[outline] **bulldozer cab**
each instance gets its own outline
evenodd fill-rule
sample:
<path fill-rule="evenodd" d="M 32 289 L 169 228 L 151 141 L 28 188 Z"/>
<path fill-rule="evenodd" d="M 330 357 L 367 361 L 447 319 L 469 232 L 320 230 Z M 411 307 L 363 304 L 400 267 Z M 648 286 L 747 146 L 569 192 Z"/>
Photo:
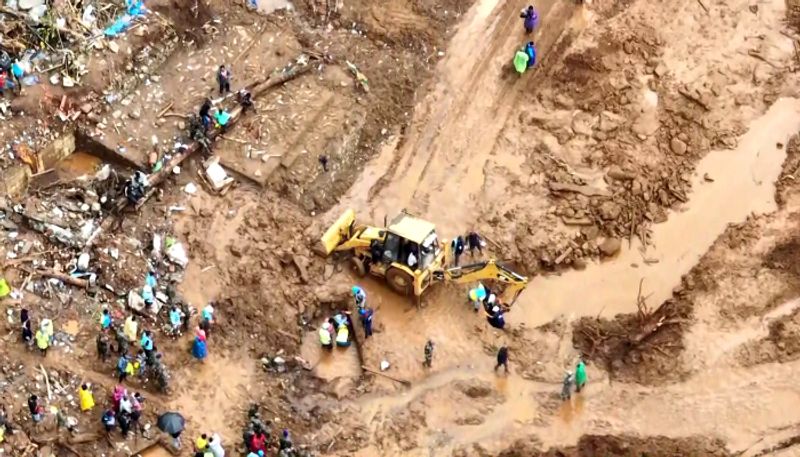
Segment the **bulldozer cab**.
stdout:
<path fill-rule="evenodd" d="M 385 263 L 399 263 L 404 265 L 412 271 L 423 271 L 429 268 L 441 251 L 434 225 L 429 222 L 416 218 L 402 212 L 388 227 L 387 234 L 383 244 L 383 256 L 381 260 Z"/>

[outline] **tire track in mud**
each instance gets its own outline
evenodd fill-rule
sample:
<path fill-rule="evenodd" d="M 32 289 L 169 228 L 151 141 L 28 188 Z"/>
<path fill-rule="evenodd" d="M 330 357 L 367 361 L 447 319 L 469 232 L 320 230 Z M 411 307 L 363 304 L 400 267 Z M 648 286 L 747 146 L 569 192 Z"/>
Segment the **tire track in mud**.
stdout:
<path fill-rule="evenodd" d="M 519 5 L 510 1 L 494 4 L 489 14 L 485 14 L 489 0 L 473 5 L 473 16 L 449 44 L 447 60 L 442 62 L 436 87 L 417 107 L 417 117 L 398 146 L 391 163 L 369 190 L 369 201 L 374 217 L 379 213 L 388 214 L 405 208 L 422 214 L 431 212 L 431 203 L 448 202 L 447 212 L 436 208 L 437 222 L 444 230 L 463 229 L 462 224 L 474 216 L 469 197 L 477 193 L 483 185 L 483 168 L 490 155 L 496 148 L 497 141 L 516 105 L 534 93 L 540 79 L 549 75 L 548 66 L 556 64 L 560 56 L 549 51 L 565 49 L 559 44 L 574 31 L 563 27 L 578 8 L 575 4 L 564 0 L 557 0 L 540 4 L 541 28 L 536 37 L 540 55 L 545 56 L 534 72 L 519 77 L 511 74 L 510 61 L 514 51 L 529 39 L 523 32 L 517 9 Z"/>

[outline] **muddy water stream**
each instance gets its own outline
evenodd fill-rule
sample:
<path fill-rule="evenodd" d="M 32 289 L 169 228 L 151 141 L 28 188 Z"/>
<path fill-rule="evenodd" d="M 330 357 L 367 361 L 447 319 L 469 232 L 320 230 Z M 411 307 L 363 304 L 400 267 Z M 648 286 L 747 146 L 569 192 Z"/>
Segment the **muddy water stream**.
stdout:
<path fill-rule="evenodd" d="M 509 322 L 537 326 L 548 322 L 561 315 L 576 317 L 587 315 L 607 317 L 636 310 L 636 299 L 639 281 L 644 278 L 643 295 L 651 294 L 648 303 L 655 307 L 671 296 L 673 289 L 729 224 L 743 222 L 750 213 L 767 213 L 777 209 L 774 199 L 775 183 L 786 155 L 784 148 L 776 148 L 776 144 L 786 144 L 789 138 L 800 129 L 800 99 L 781 98 L 764 115 L 751 123 L 749 131 L 740 138 L 737 149 L 712 151 L 698 164 L 688 204 L 682 210 L 670 214 L 667 222 L 653 226 L 652 238 L 654 245 L 644 253 L 636 243 L 630 248 L 625 248 L 614 260 L 592 265 L 584 271 L 572 271 L 557 277 L 545 276 L 534 278 L 509 315 Z M 714 181 L 705 183 L 704 174 L 709 175 Z M 644 263 L 644 258 L 658 263 Z"/>

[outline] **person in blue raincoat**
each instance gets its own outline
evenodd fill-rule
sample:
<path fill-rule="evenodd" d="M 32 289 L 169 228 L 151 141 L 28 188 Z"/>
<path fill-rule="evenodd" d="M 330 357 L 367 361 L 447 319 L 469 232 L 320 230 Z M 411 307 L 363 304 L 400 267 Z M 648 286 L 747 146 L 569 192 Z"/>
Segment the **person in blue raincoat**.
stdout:
<path fill-rule="evenodd" d="M 198 329 L 192 346 L 192 355 L 197 359 L 202 361 L 206 358 L 207 354 L 207 346 L 205 333 L 202 329 Z"/>
<path fill-rule="evenodd" d="M 536 62 L 536 53 L 535 46 L 533 42 L 534 41 L 530 41 L 526 44 L 525 51 L 529 58 L 527 65 L 528 69 L 534 66 Z"/>

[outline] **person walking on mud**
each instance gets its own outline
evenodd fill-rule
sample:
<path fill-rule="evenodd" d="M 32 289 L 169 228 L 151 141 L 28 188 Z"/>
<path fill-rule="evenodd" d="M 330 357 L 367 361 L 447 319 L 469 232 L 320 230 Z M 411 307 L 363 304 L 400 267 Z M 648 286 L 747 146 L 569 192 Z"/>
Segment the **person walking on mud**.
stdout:
<path fill-rule="evenodd" d="M 575 373 L 575 377 L 576 393 L 580 393 L 587 381 L 586 369 L 582 358 L 579 358 L 578 362 L 576 365 Z"/>
<path fill-rule="evenodd" d="M 110 341 L 107 334 L 107 330 L 102 330 L 98 335 L 96 339 L 96 345 L 98 358 L 103 362 L 106 361 L 110 353 Z"/>
<path fill-rule="evenodd" d="M 571 399 L 571 395 L 573 382 L 573 375 L 571 371 L 566 371 L 565 376 L 562 382 L 561 400 L 565 401 Z"/>
<path fill-rule="evenodd" d="M 452 240 L 451 244 L 451 248 L 453 255 L 454 266 L 457 267 L 459 266 L 459 257 L 463 254 L 465 247 L 464 241 L 463 237 L 459 235 Z"/>
<path fill-rule="evenodd" d="M 509 373 L 508 362 L 508 349 L 506 346 L 502 346 L 498 351 L 497 356 L 497 363 L 494 369 L 495 372 L 500 366 L 504 366 L 505 373 Z"/>
<path fill-rule="evenodd" d="M 428 340 L 424 348 L 424 357 L 423 366 L 427 368 L 432 368 L 432 360 L 434 349 L 434 344 L 432 340 Z"/>
<path fill-rule="evenodd" d="M 529 5 L 527 8 L 522 10 L 519 17 L 524 19 L 523 25 L 525 29 L 526 34 L 531 34 L 534 30 L 538 24 L 538 15 L 535 10 L 533 5 Z"/>
<path fill-rule="evenodd" d="M 231 74 L 230 70 L 225 67 L 225 65 L 220 65 L 219 69 L 217 73 L 217 77 L 219 86 L 219 92 L 221 96 L 231 91 L 230 84 Z"/>

